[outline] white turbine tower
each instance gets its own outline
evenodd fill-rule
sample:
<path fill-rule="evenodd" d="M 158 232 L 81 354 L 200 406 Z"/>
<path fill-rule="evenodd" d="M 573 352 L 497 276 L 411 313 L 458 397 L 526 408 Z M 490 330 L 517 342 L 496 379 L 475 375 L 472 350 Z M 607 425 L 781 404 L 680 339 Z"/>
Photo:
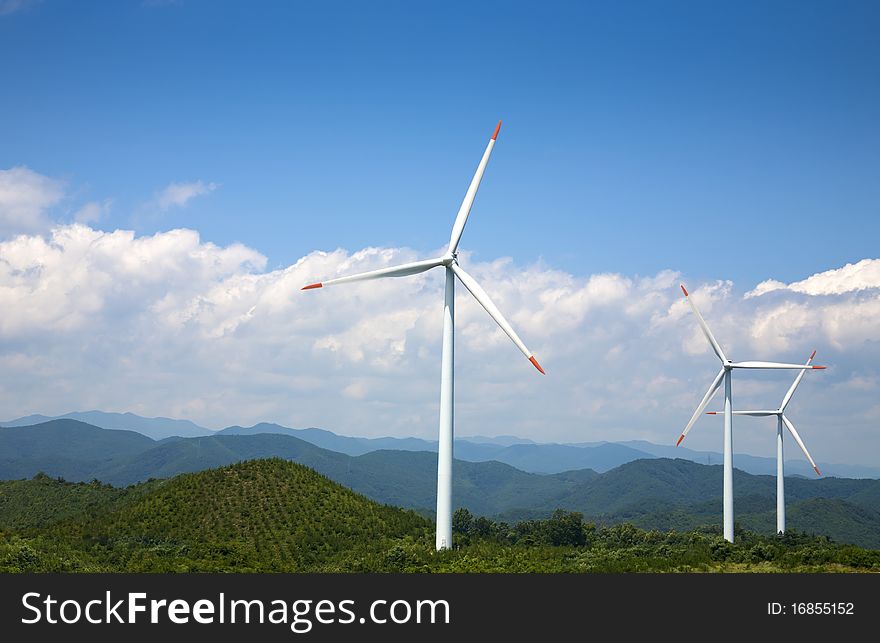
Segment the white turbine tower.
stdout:
<path fill-rule="evenodd" d="M 409 263 L 307 285 L 302 290 L 319 288 L 344 283 L 382 278 L 414 275 L 442 265 L 446 273 L 443 324 L 440 400 L 436 527 L 436 546 L 438 550 L 452 547 L 452 488 L 454 368 L 454 299 L 455 277 L 459 279 L 466 288 L 510 338 L 517 347 L 543 375 L 544 370 L 479 284 L 458 265 L 457 249 L 475 197 L 501 126 L 500 120 L 483 155 L 455 219 L 447 252 L 442 257 Z"/>
<path fill-rule="evenodd" d="M 786 521 L 785 516 L 784 477 L 783 424 L 787 428 L 818 475 L 822 476 L 817 466 L 791 421 L 785 416 L 785 411 L 795 391 L 816 354 L 815 349 L 811 355 L 785 395 L 778 409 L 774 410 L 732 411 L 733 415 L 760 417 L 776 416 L 777 422 L 777 533 L 784 533 Z M 719 415 L 714 411 L 707 414 L 714 415 Z"/>
<path fill-rule="evenodd" d="M 724 381 L 724 419 L 723 452 L 724 463 L 723 472 L 723 528 L 724 538 L 730 542 L 734 540 L 733 483 L 733 461 L 732 406 L 731 382 L 733 369 L 824 369 L 824 366 L 806 365 L 759 361 L 733 362 L 727 358 L 690 296 L 684 285 L 680 286 L 696 317 L 701 329 L 721 363 L 721 368 L 677 441 L 676 446 L 680 444 L 704 410 Z"/>

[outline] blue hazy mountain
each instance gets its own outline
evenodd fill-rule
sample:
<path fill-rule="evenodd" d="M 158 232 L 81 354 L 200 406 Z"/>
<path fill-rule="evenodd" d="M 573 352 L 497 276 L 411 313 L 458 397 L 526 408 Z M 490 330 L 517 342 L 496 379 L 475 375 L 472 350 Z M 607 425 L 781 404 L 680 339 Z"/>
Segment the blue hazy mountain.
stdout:
<path fill-rule="evenodd" d="M 215 432 L 187 420 L 180 420 L 161 417 L 151 418 L 142 417 L 132 413 L 108 413 L 100 411 L 86 411 L 84 412 L 73 412 L 54 417 L 39 415 L 32 415 L 1 423 L 0 425 L 8 427 L 33 425 L 57 419 L 73 419 L 105 429 L 114 429 L 134 431 L 151 438 L 158 440 L 173 436 L 188 437 L 211 435 Z"/>
<path fill-rule="evenodd" d="M 721 452 L 697 451 L 671 445 L 659 445 L 640 440 L 618 442 L 657 457 L 685 459 L 702 464 L 718 464 L 723 462 Z M 835 463 L 819 462 L 818 465 L 824 476 L 831 476 L 855 478 L 880 478 L 880 467 L 854 465 Z M 735 467 L 756 475 L 776 475 L 776 457 L 762 457 L 741 453 L 734 453 Z M 808 461 L 801 457 L 797 459 L 786 460 L 785 466 L 786 476 L 798 475 L 814 479 L 815 473 Z M 794 446 L 794 452 L 799 452 Z"/>
<path fill-rule="evenodd" d="M 455 441 L 454 454 L 457 459 L 472 462 L 499 461 L 531 473 L 556 473 L 573 469 L 588 468 L 603 472 L 634 460 L 654 457 L 679 458 L 703 464 L 718 464 L 723 460 L 720 453 L 694 450 L 638 440 L 622 442 L 587 442 L 568 444 L 539 443 L 509 435 L 495 437 L 475 436 L 461 437 Z M 258 433 L 274 433 L 293 436 L 329 450 L 356 456 L 379 450 L 436 451 L 438 442 L 416 438 L 395 438 L 391 437 L 369 438 L 343 436 L 324 429 L 312 428 L 295 429 L 265 422 L 251 427 L 232 426 L 216 432 L 188 421 L 163 418 L 144 418 L 131 413 L 118 414 L 90 411 L 65 414 L 61 417 L 75 419 L 106 429 L 122 429 L 134 431 L 158 440 L 176 437 L 194 437 L 227 434 L 248 435 Z M 754 474 L 776 475 L 776 457 L 760 457 L 736 452 L 734 459 L 736 468 Z M 880 478 L 880 467 L 818 463 L 824 475 L 858 478 Z M 786 475 L 799 475 L 809 478 L 816 477 L 811 467 L 802 457 L 786 461 Z M 55 419 L 40 415 L 33 415 L 0 424 L 4 426 L 23 426 Z"/>
<path fill-rule="evenodd" d="M 556 473 L 572 469 L 587 468 L 603 472 L 635 460 L 658 457 L 689 460 L 701 464 L 718 464 L 722 462 L 722 454 L 717 452 L 697 451 L 671 445 L 659 445 L 643 440 L 615 442 L 590 442 L 567 444 L 539 443 L 506 435 L 496 439 L 479 436 L 457 438 L 454 447 L 455 459 L 476 462 L 495 460 L 531 473 Z M 248 428 L 233 426 L 217 432 L 244 435 L 268 432 L 291 435 L 325 448 L 351 455 L 360 455 L 376 450 L 437 451 L 437 442 L 414 438 L 366 438 L 342 436 L 326 430 L 314 428 L 293 429 L 275 424 L 262 423 Z M 880 467 L 875 467 L 818 462 L 823 475 L 858 478 L 880 478 Z M 747 454 L 735 453 L 735 466 L 744 471 L 758 475 L 776 475 L 776 457 L 760 457 Z M 798 475 L 809 478 L 815 477 L 812 467 L 803 459 L 786 460 L 786 475 Z"/>
<path fill-rule="evenodd" d="M 90 480 L 109 462 L 117 458 L 124 458 L 136 455 L 154 447 L 155 441 L 137 432 L 102 429 L 73 419 L 52 420 L 33 426 L 0 428 L 0 478 L 11 479 L 30 477 L 42 470 L 70 480 Z"/>
<path fill-rule="evenodd" d="M 0 479 L 30 478 L 40 472 L 72 481 L 98 480 L 120 486 L 214 468 L 242 461 L 278 457 L 308 466 L 331 479 L 383 503 L 395 504 L 430 513 L 435 503 L 437 454 L 423 451 L 377 450 L 356 457 L 322 448 L 293 436 L 276 433 L 231 434 L 155 441 L 133 432 L 103 429 L 72 420 L 54 420 L 40 425 L 0 429 L 0 447 L 4 456 L 0 461 Z M 454 489 L 460 501 L 474 512 L 491 514 L 520 507 L 551 506 L 578 485 L 596 476 L 596 472 L 584 470 L 547 476 L 525 472 L 499 462 L 470 462 L 456 461 L 454 473 Z"/>
<path fill-rule="evenodd" d="M 594 447 L 579 447 L 559 444 L 511 443 L 509 438 L 504 438 L 497 442 L 472 442 L 470 438 L 455 440 L 454 453 L 456 459 L 473 462 L 498 461 L 530 473 L 555 473 L 576 469 L 591 469 L 602 472 L 633 460 L 652 456 L 645 452 L 625 446 L 607 443 Z M 362 455 L 379 450 L 426 451 L 436 452 L 438 443 L 414 438 L 358 438 L 342 436 L 322 429 L 294 429 L 265 423 L 246 428 L 235 426 L 220 430 L 217 435 L 250 435 L 269 433 L 293 436 L 324 448 L 354 456 Z"/>
<path fill-rule="evenodd" d="M 437 451 L 437 443 L 415 438 L 395 438 L 391 437 L 369 438 L 341 436 L 323 429 L 315 428 L 294 429 L 271 423 L 261 423 L 250 427 L 232 426 L 218 431 L 216 435 L 253 435 L 263 433 L 280 434 L 295 437 L 320 447 L 349 455 L 355 456 L 378 450 L 431 451 Z"/>
<path fill-rule="evenodd" d="M 463 438 L 469 442 L 474 443 L 496 445 L 505 447 L 517 444 L 539 444 L 536 442 L 529 439 L 520 438 L 515 436 L 505 435 L 491 437 L 478 435 L 473 436 L 467 436 Z"/>

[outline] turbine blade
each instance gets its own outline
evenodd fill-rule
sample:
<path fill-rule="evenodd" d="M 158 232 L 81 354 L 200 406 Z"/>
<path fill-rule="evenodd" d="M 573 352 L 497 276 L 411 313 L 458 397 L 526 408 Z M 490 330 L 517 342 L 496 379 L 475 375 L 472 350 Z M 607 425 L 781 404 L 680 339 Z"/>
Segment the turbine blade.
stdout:
<path fill-rule="evenodd" d="M 456 252 L 466 223 L 478 189 L 496 141 L 501 124 L 500 120 L 488 144 L 467 191 L 456 217 L 452 230 L 448 251 L 449 255 Z"/>
<path fill-rule="evenodd" d="M 696 421 L 700 416 L 720 386 L 726 369 L 721 368 L 698 406 L 676 444 L 678 446 L 690 430 Z"/>
<path fill-rule="evenodd" d="M 680 284 L 681 289 L 693 312 L 697 318 L 700 327 L 711 346 L 718 357 L 724 364 L 727 360 L 719 344 L 712 333 L 698 309 L 690 297 L 688 292 L 684 285 Z"/>
<path fill-rule="evenodd" d="M 537 361 L 534 355 L 525 345 L 480 285 L 467 273 L 455 263 L 452 263 L 450 267 L 455 274 L 467 289 L 501 328 L 510 338 L 519 349 L 540 372 L 544 375 L 544 370 Z"/>
<path fill-rule="evenodd" d="M 436 259 L 424 260 L 400 265 L 333 279 L 308 285 L 302 288 L 302 290 L 307 290 L 345 283 L 369 280 L 388 277 L 398 277 L 412 275 L 420 273 L 443 264 L 443 259 L 438 258 Z"/>
<path fill-rule="evenodd" d="M 808 451 L 795 428 L 788 418 L 784 414 L 781 416 L 784 423 L 807 458 L 813 467 L 817 474 L 821 476 L 821 474 L 815 462 Z"/>
<path fill-rule="evenodd" d="M 758 417 L 774 416 L 778 415 L 778 411 L 772 410 L 734 410 L 731 414 L 736 415 Z M 723 415 L 723 411 L 714 411 L 705 413 L 709 415 Z"/>
<path fill-rule="evenodd" d="M 814 369 L 821 370 L 827 367 L 807 364 L 800 364 L 758 361 L 745 361 L 743 362 L 734 362 L 729 365 L 734 368 L 751 369 L 798 369 L 802 370 L 807 369 Z"/>
<path fill-rule="evenodd" d="M 790 388 L 788 390 L 784 397 L 780 406 L 780 410 L 784 411 L 789 403 L 796 389 L 804 376 L 806 369 L 799 372 Z M 810 365 L 816 353 L 815 349 L 804 366 Z"/>

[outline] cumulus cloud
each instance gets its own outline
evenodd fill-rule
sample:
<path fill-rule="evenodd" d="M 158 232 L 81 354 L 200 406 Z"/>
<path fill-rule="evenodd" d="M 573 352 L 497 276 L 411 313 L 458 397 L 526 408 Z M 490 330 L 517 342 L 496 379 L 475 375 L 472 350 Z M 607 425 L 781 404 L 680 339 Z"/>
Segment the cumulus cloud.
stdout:
<path fill-rule="evenodd" d="M 757 297 L 774 291 L 785 290 L 814 296 L 827 295 L 833 295 L 880 288 L 880 259 L 865 259 L 853 264 L 849 263 L 842 267 L 814 274 L 806 279 L 788 284 L 775 280 L 767 280 L 758 284 L 754 289 L 746 294 L 746 298 Z"/>
<path fill-rule="evenodd" d="M 23 235 L 0 244 L 0 305 L 7 313 L 0 317 L 0 337 L 80 332 L 90 328 L 97 329 L 121 321 L 131 322 L 134 315 L 151 314 L 151 322 L 172 325 L 188 318 L 189 310 L 203 300 L 201 291 L 207 283 L 221 283 L 225 277 L 265 267 L 265 257 L 241 245 L 220 248 L 200 241 L 198 233 L 190 230 L 176 230 L 137 239 L 132 231 L 103 232 L 80 224 L 56 226 L 47 237 Z"/>
<path fill-rule="evenodd" d="M 318 426 L 353 435 L 436 436 L 443 279 L 440 269 L 410 277 L 301 292 L 303 284 L 432 255 L 401 247 L 310 253 L 286 268 L 268 271 L 261 253 L 240 245 L 221 247 L 202 241 L 194 230 L 176 230 L 140 237 L 129 231 L 101 232 L 81 223 L 58 226 L 46 235 L 24 235 L 0 243 L 0 400 L 6 416 L 93 408 L 189 418 L 212 427 L 272 420 L 292 426 Z M 465 254 L 461 263 L 483 285 L 548 371 L 541 377 L 462 287 L 456 293 L 456 418 L 458 435 L 514 434 L 540 441 L 647 440 L 672 444 L 718 367 L 682 297 L 674 270 L 647 276 L 615 274 L 573 275 L 542 264 L 519 265 L 509 259 L 477 263 Z M 821 306 L 810 305 L 810 295 L 786 290 L 767 297 L 744 298 L 734 283 L 721 280 L 687 286 L 731 358 L 802 361 L 814 347 L 830 369 L 807 376 L 789 410 L 811 451 L 822 461 L 870 462 L 878 446 L 878 297 L 871 289 L 827 295 Z M 777 403 L 789 385 L 791 373 L 736 374 L 736 405 L 761 407 Z M 758 421 L 737 423 L 737 451 L 774 455 L 773 432 Z M 688 435 L 688 447 L 720 449 L 720 423 L 703 422 Z"/>
<path fill-rule="evenodd" d="M 208 194 L 219 187 L 216 183 L 198 180 L 193 182 L 174 182 L 170 184 L 162 190 L 156 196 L 156 202 L 160 209 L 166 210 L 173 207 L 183 207 L 191 200 L 196 197 Z"/>
<path fill-rule="evenodd" d="M 22 233 L 28 233 L 47 229 L 52 224 L 48 214 L 49 209 L 59 203 L 64 195 L 63 183 L 40 174 L 24 166 L 18 166 L 0 171 L 0 236 Z"/>

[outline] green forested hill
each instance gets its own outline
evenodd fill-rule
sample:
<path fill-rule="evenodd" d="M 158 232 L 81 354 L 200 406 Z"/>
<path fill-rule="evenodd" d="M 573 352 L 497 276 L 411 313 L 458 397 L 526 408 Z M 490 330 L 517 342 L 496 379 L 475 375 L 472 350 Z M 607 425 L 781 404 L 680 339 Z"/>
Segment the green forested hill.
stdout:
<path fill-rule="evenodd" d="M 145 438 L 136 452 L 129 450 L 103 460 L 84 460 L 75 465 L 58 466 L 55 454 L 42 460 L 29 459 L 23 463 L 0 463 L 0 476 L 8 478 L 26 478 L 40 471 L 76 481 L 96 479 L 119 486 L 222 466 L 245 460 L 278 457 L 308 466 L 338 482 L 378 501 L 417 509 L 429 514 L 435 506 L 436 472 L 436 453 L 413 451 L 374 451 L 354 457 L 321 448 L 290 435 L 267 433 L 245 435 L 226 434 L 204 437 L 170 439 L 157 442 Z M 598 476 L 594 471 L 586 470 L 550 475 L 531 474 L 498 462 L 456 462 L 454 469 L 454 493 L 462 505 L 477 513 L 489 514 L 520 507 L 541 507 L 549 511 L 578 484 Z M 68 422 L 66 440 L 76 442 L 80 449 L 105 454 L 112 453 L 118 440 L 110 440 L 117 432 L 100 429 L 69 420 L 56 422 Z M 38 427 L 2 430 L 25 432 Z M 30 441 L 32 435 L 22 436 Z"/>
<path fill-rule="evenodd" d="M 453 471 L 453 494 L 458 504 L 480 514 L 493 515 L 499 510 L 524 506 L 554 508 L 558 506 L 558 500 L 574 489 L 579 482 L 599 475 L 589 470 L 550 475 L 526 473 L 500 462 L 467 462 L 455 460 Z M 375 451 L 348 460 L 342 470 L 326 471 L 327 475 L 345 485 L 383 502 L 430 511 L 434 509 L 436 502 L 436 481 L 437 453 L 388 451 Z"/>
<path fill-rule="evenodd" d="M 0 427 L 0 452 L 5 460 L 63 456 L 73 459 L 99 461 L 118 456 L 138 453 L 157 444 L 154 440 L 133 431 L 115 430 L 105 430 L 79 421 L 68 419 L 59 419 L 32 426 L 18 427 Z"/>
<path fill-rule="evenodd" d="M 75 481 L 96 479 L 119 486 L 222 466 L 245 460 L 278 457 L 304 464 L 340 483 L 381 502 L 404 506 L 430 513 L 435 505 L 437 453 L 414 451 L 374 451 L 354 457 L 321 448 L 291 435 L 267 433 L 242 435 L 225 434 L 203 437 L 170 439 L 157 442 L 136 434 L 137 441 L 129 444 L 128 433 L 101 429 L 71 420 L 58 420 L 43 425 L 1 430 L 17 432 L 9 437 L 27 445 L 40 441 L 48 426 L 65 432 L 63 441 L 50 440 L 42 446 L 41 457 L 0 460 L 0 478 L 28 478 L 39 472 Z M 454 470 L 454 492 L 462 505 L 478 513 L 491 514 L 518 507 L 541 507 L 551 511 L 558 499 L 571 491 L 578 483 L 599 475 L 589 470 L 556 474 L 550 476 L 528 473 L 498 462 L 456 462 Z M 58 449 L 53 450 L 52 442 L 76 444 L 75 454 L 89 454 L 90 458 L 78 460 L 60 456 Z M 27 450 L 17 446 L 9 451 L 18 456 Z M 99 454 L 103 459 L 97 459 L 90 454 Z"/>
<path fill-rule="evenodd" d="M 129 485 L 152 478 L 167 478 L 182 473 L 194 472 L 226 465 L 245 460 L 276 457 L 297 462 L 323 472 L 337 469 L 350 457 L 323 449 L 293 437 L 273 434 L 259 434 L 251 436 L 223 435 L 169 440 L 153 444 L 152 448 L 132 456 L 111 460 L 94 473 L 97 478 L 115 485 Z"/>
<path fill-rule="evenodd" d="M 664 504 L 687 505 L 721 497 L 723 470 L 722 465 L 701 465 L 687 460 L 658 458 L 630 462 L 577 486 L 561 500 L 562 506 L 592 515 L 624 511 L 643 504 L 647 501 Z M 869 479 L 824 478 L 810 479 L 789 476 L 786 480 L 786 500 L 790 502 L 821 497 L 828 498 L 849 499 L 860 506 L 875 509 L 880 499 L 880 481 Z M 734 493 L 737 500 L 753 496 L 775 498 L 775 476 L 757 476 L 734 469 Z"/>
<path fill-rule="evenodd" d="M 857 543 L 861 546 L 880 550 L 880 532 L 878 528 L 880 517 L 877 512 L 840 499 L 813 498 L 808 500 L 797 501 L 788 506 L 786 514 L 786 527 L 807 533 L 823 533 L 838 542 Z M 771 533 L 775 530 L 776 518 L 775 509 L 769 512 L 744 515 L 740 523 L 744 528 L 761 533 Z"/>
<path fill-rule="evenodd" d="M 135 492 L 135 488 L 122 489 L 98 482 L 86 483 L 69 483 L 50 478 L 43 473 L 30 480 L 0 481 L 0 528 L 9 528 L 20 529 L 44 527 L 69 517 L 100 511 L 105 511 L 119 501 L 129 497 Z"/>
<path fill-rule="evenodd" d="M 59 540 L 74 544 L 96 563 L 107 562 L 134 571 L 226 570 L 230 571 L 319 569 L 343 552 L 348 556 L 372 552 L 397 538 L 422 536 L 430 524 L 414 513 L 376 503 L 303 466 L 275 458 L 251 461 L 191 474 L 180 475 L 142 494 L 129 491 L 127 501 L 109 504 L 107 510 L 58 522 L 45 533 Z"/>
<path fill-rule="evenodd" d="M 632 523 L 643 528 L 687 530 L 720 523 L 721 504 L 722 466 L 700 465 L 689 461 L 658 458 L 628 463 L 579 485 L 559 501 L 559 506 L 581 512 L 590 519 L 602 524 Z M 828 536 L 839 542 L 851 542 L 865 547 L 880 548 L 880 513 L 875 509 L 880 491 L 880 481 L 837 478 L 808 479 L 794 477 L 786 479 L 787 527 Z M 774 534 L 776 526 L 775 476 L 757 476 L 734 470 L 735 520 L 745 528 L 764 534 Z"/>
<path fill-rule="evenodd" d="M 105 430 L 85 423 L 70 419 L 59 419 L 32 426 L 16 427 L 0 427 L 0 479 L 28 478 L 41 471 L 74 480 L 94 479 L 105 463 L 115 458 L 123 458 L 140 453 L 155 446 L 156 442 L 146 436 L 130 431 Z"/>
<path fill-rule="evenodd" d="M 303 466 L 277 459 L 251 461 L 120 489 L 94 483 L 69 483 L 44 477 L 0 484 L 0 567 L 1 572 L 128 571 L 132 572 L 205 571 L 541 572 L 688 571 L 880 571 L 880 552 L 837 544 L 793 530 L 782 537 L 763 537 L 738 529 L 736 545 L 725 542 L 717 528 L 662 532 L 641 530 L 631 525 L 597 526 L 584 520 L 580 514 L 558 510 L 550 518 L 509 524 L 475 517 L 465 510 L 457 510 L 454 520 L 456 550 L 440 552 L 433 551 L 433 525 L 415 513 L 377 504 Z M 837 519 L 843 501 L 807 500 Z"/>
<path fill-rule="evenodd" d="M 130 432 L 105 430 L 68 419 L 35 426 L 0 430 L 0 478 L 29 478 L 40 471 L 78 481 L 96 479 L 119 486 L 229 465 L 244 460 L 277 457 L 307 465 L 334 481 L 379 502 L 410 508 L 430 517 L 435 507 L 436 453 L 413 451 L 373 451 L 355 457 L 327 450 L 287 434 L 262 433 L 245 435 L 225 434 L 192 438 L 174 438 L 157 442 Z M 547 517 L 556 507 L 582 513 L 587 519 L 605 525 L 629 522 L 647 529 L 688 529 L 721 523 L 722 466 L 701 465 L 687 460 L 658 458 L 632 461 L 602 474 L 587 469 L 548 475 L 528 473 L 499 462 L 468 462 L 456 460 L 453 469 L 453 492 L 456 504 L 478 515 L 511 521 Z M 866 479 L 788 477 L 785 484 L 790 526 L 868 547 L 880 547 L 880 480 Z M 770 535 L 775 529 L 775 477 L 758 476 L 735 470 L 734 484 L 736 519 L 743 526 Z"/>

